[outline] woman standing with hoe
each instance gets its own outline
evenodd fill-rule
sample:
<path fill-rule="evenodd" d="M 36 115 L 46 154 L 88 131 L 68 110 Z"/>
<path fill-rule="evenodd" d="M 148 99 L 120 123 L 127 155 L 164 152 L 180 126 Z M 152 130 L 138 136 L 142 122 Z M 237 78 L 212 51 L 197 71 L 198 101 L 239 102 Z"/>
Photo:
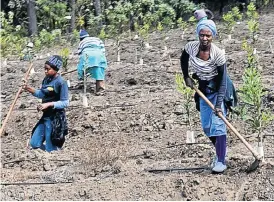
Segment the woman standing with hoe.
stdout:
<path fill-rule="evenodd" d="M 236 101 L 235 92 L 232 82 L 227 76 L 226 61 L 223 51 L 216 46 L 211 40 L 216 36 L 217 32 L 215 23 L 211 20 L 204 19 L 199 21 L 196 30 L 199 40 L 187 43 L 185 46 L 181 56 L 181 66 L 183 73 L 185 82 L 187 86 L 193 88 L 193 81 L 189 74 L 188 69 L 189 63 L 194 73 L 193 78 L 198 80 L 199 88 L 212 103 L 215 107 L 215 112 L 208 106 L 206 102 L 197 95 L 195 95 L 196 107 L 200 112 L 201 123 L 203 130 L 215 146 L 216 152 L 216 156 L 214 159 L 212 166 L 212 171 L 219 173 L 225 171 L 227 167 L 225 162 L 226 150 L 226 140 L 227 132 L 225 123 L 218 117 L 217 113 L 222 113 L 226 115 L 228 107 L 236 105 L 233 101 Z"/>

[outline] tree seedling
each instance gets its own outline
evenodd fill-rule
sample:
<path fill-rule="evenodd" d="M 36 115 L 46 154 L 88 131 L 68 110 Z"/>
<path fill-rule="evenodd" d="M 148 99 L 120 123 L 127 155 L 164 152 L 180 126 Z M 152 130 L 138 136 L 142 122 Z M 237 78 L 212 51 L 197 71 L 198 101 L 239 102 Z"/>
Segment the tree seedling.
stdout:
<path fill-rule="evenodd" d="M 60 53 L 60 55 L 63 61 L 63 68 L 67 73 L 68 69 L 67 67 L 68 65 L 69 54 L 70 54 L 69 48 L 63 48 Z M 70 87 L 70 81 L 68 78 L 67 83 L 68 87 Z"/>
<path fill-rule="evenodd" d="M 183 40 L 184 39 L 184 35 L 186 31 L 189 26 L 189 25 L 185 20 L 184 22 L 182 18 L 179 18 L 177 21 L 177 25 L 182 31 L 181 39 Z"/>
<path fill-rule="evenodd" d="M 145 48 L 145 47 L 149 47 L 149 43 L 145 41 L 147 41 L 148 40 L 149 26 L 150 28 L 149 24 L 144 24 L 143 26 L 139 26 L 136 22 L 135 25 L 136 30 L 137 28 L 138 34 L 140 37 L 140 57 L 139 64 L 142 65 L 143 65 L 143 52 Z"/>
<path fill-rule="evenodd" d="M 192 129 L 192 125 L 193 119 L 194 114 L 192 113 L 194 110 L 193 95 L 195 91 L 192 89 L 186 86 L 183 76 L 179 74 L 176 74 L 175 79 L 175 80 L 177 87 L 178 92 L 183 96 L 183 99 L 182 99 L 186 117 L 184 118 L 187 120 L 185 120 L 189 128 L 186 135 L 187 135 L 186 142 L 187 143 L 195 143 L 195 139 L 194 132 Z"/>
<path fill-rule="evenodd" d="M 83 73 L 84 85 L 83 101 L 83 107 L 86 108 L 88 107 L 88 101 L 86 93 L 87 83 L 87 79 L 88 63 L 88 55 L 86 55 L 85 58 Z"/>
<path fill-rule="evenodd" d="M 267 94 L 264 90 L 261 79 L 261 75 L 259 71 L 256 67 L 250 67 L 245 69 L 243 76 L 243 84 L 240 89 L 240 94 L 239 92 L 240 97 L 243 102 L 243 108 L 241 116 L 247 123 L 254 133 L 257 133 L 258 143 L 258 152 L 262 152 L 259 154 L 263 155 L 263 130 L 274 120 L 274 116 L 268 108 L 264 105 L 262 101 L 263 97 Z"/>
<path fill-rule="evenodd" d="M 240 12 L 238 7 L 233 7 L 235 8 L 231 8 L 233 9 L 227 13 L 222 16 L 224 17 L 222 17 L 224 21 L 226 26 L 226 30 L 228 31 L 228 39 L 231 40 L 231 36 L 234 30 L 234 27 L 237 21 L 242 19 L 242 14 Z"/>

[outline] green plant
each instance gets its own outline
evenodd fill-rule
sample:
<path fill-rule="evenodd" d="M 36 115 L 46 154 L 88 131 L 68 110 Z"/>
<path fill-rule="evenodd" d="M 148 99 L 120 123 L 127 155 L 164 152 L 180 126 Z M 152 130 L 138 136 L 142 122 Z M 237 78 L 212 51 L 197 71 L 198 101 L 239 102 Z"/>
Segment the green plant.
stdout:
<path fill-rule="evenodd" d="M 161 22 L 158 22 L 157 26 L 157 30 L 160 32 L 163 31 L 164 28 Z"/>
<path fill-rule="evenodd" d="M 185 20 L 184 22 L 182 18 L 179 18 L 177 21 L 177 26 L 185 32 L 189 25 Z"/>
<path fill-rule="evenodd" d="M 0 54 L 1 52 L 1 57 L 7 57 L 10 55 L 20 55 L 25 46 L 27 41 L 26 37 L 21 36 L 23 27 L 19 25 L 13 27 L 14 13 L 10 11 L 7 15 L 3 12 L 0 12 L 0 20 L 1 24 L 0 35 L 1 33 L 0 41 L 1 49 Z"/>
<path fill-rule="evenodd" d="M 166 2 L 175 10 L 176 14 L 176 18 L 183 17 L 187 16 L 192 15 L 193 11 L 198 7 L 200 7 L 201 6 L 197 5 L 191 1 L 187 0 L 167 0 L 164 2 Z"/>
<path fill-rule="evenodd" d="M 103 27 L 100 32 L 98 37 L 102 40 L 105 40 L 108 36 L 105 31 L 105 27 Z"/>
<path fill-rule="evenodd" d="M 182 31 L 181 39 L 182 38 L 183 40 L 185 32 L 189 26 L 189 23 L 185 21 L 181 18 L 180 17 L 177 21 L 177 25 Z"/>
<path fill-rule="evenodd" d="M 253 19 L 257 20 L 259 19 L 259 15 L 257 11 L 256 12 L 256 7 L 254 3 L 252 1 L 247 7 L 247 11 L 246 13 L 248 17 L 248 19 Z"/>
<path fill-rule="evenodd" d="M 191 125 L 193 118 L 191 117 L 193 117 L 191 112 L 193 112 L 194 105 L 193 100 L 193 95 L 195 91 L 192 89 L 186 86 L 183 76 L 180 74 L 176 74 L 175 77 L 176 87 L 178 91 L 183 97 L 182 102 L 183 100 L 183 105 L 186 113 L 187 119 L 186 121 L 190 128 L 191 131 L 192 129 L 192 123 Z"/>
<path fill-rule="evenodd" d="M 67 20 L 64 18 L 69 14 L 67 11 L 67 3 L 61 1 L 57 1 L 41 0 L 36 0 L 36 6 L 40 9 L 37 9 L 37 18 L 39 23 L 38 24 L 39 29 L 45 29 L 50 31 L 58 28 L 62 30 L 62 31 L 66 31 L 66 26 Z"/>
<path fill-rule="evenodd" d="M 74 29 L 71 37 L 70 41 L 72 45 L 80 43 L 79 42 L 79 34 L 78 30 Z"/>
<path fill-rule="evenodd" d="M 246 68 L 243 75 L 243 83 L 240 88 L 240 92 L 239 94 L 241 99 L 243 103 L 242 117 L 244 121 L 245 120 L 252 130 L 258 134 L 258 141 L 262 143 L 262 131 L 274 120 L 274 116 L 267 107 L 264 106 L 262 101 L 263 97 L 267 94 L 264 90 L 261 79 L 261 75 L 258 69 L 254 67 Z"/>
<path fill-rule="evenodd" d="M 192 16 L 188 19 L 188 23 L 193 26 L 194 25 L 196 24 L 196 18 L 193 16 Z"/>
<path fill-rule="evenodd" d="M 69 48 L 63 48 L 60 52 L 60 56 L 62 57 L 63 63 L 63 67 L 66 72 L 68 69 L 67 64 L 68 66 L 68 60 L 70 52 Z"/>
<path fill-rule="evenodd" d="M 106 28 L 108 36 L 114 37 L 116 42 L 117 52 L 117 61 L 120 62 L 120 52 L 121 38 L 124 37 L 124 36 L 129 29 L 129 19 L 128 17 L 132 7 L 133 6 L 129 3 L 127 3 L 117 2 L 116 6 L 114 8 L 110 8 L 106 10 L 107 17 L 110 24 L 106 26 Z M 100 33 L 103 34 L 105 33 Z"/>
<path fill-rule="evenodd" d="M 252 42 L 253 44 L 257 41 L 258 37 L 258 33 L 257 35 L 259 28 L 259 22 L 257 20 L 251 19 L 248 21 L 248 27 L 251 39 L 252 39 Z"/>
<path fill-rule="evenodd" d="M 242 44 L 242 46 L 243 50 L 247 51 L 247 66 L 248 68 L 251 67 L 257 68 L 258 60 L 257 62 L 257 57 L 254 50 L 253 46 L 249 45 L 247 41 L 248 40 L 244 40 Z"/>
<path fill-rule="evenodd" d="M 248 27 L 251 39 L 252 39 L 252 44 L 255 44 L 256 40 L 257 42 L 258 37 L 259 23 L 258 18 L 259 20 L 259 15 L 257 11 L 256 12 L 256 7 L 252 1 L 247 7 L 247 15 L 249 20 L 248 21 Z"/>
<path fill-rule="evenodd" d="M 143 26 L 139 26 L 136 22 L 135 24 L 135 29 L 137 30 L 138 34 L 140 37 L 140 48 L 141 54 L 140 58 L 141 56 L 140 60 L 141 59 L 143 58 L 142 54 L 143 56 L 143 52 L 145 48 L 145 44 L 147 40 L 148 42 L 149 31 L 150 25 L 148 24 L 144 24 Z"/>
<path fill-rule="evenodd" d="M 235 27 L 236 21 L 243 19 L 242 18 L 242 14 L 240 12 L 238 7 L 233 7 L 235 8 L 231 8 L 233 9 L 227 13 L 222 16 L 224 17 L 222 17 L 224 21 L 229 34 L 233 34 L 232 33 L 234 29 L 234 25 Z"/>

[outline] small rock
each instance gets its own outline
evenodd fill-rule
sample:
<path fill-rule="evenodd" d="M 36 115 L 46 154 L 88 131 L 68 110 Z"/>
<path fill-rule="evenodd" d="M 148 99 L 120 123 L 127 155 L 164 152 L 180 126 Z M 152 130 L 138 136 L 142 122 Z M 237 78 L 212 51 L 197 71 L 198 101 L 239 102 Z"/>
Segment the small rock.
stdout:
<path fill-rule="evenodd" d="M 86 191 L 84 190 L 80 190 L 79 193 L 80 198 L 81 197 L 86 196 Z"/>
<path fill-rule="evenodd" d="M 26 104 L 24 103 L 20 103 L 22 104 L 18 107 L 21 109 L 23 109 L 27 108 Z"/>
<path fill-rule="evenodd" d="M 140 165 L 141 164 L 144 162 L 140 159 L 137 159 L 136 162 L 136 164 Z"/>
<path fill-rule="evenodd" d="M 7 67 L 7 72 L 10 73 L 15 73 L 16 71 L 16 69 L 11 67 Z"/>
<path fill-rule="evenodd" d="M 89 172 L 89 176 L 92 177 L 96 177 L 97 173 L 93 170 L 94 171 Z"/>
<path fill-rule="evenodd" d="M 51 166 L 49 164 L 45 164 L 43 167 L 44 171 L 48 171 L 51 170 Z"/>
<path fill-rule="evenodd" d="M 124 165 L 121 160 L 117 160 L 113 166 L 113 173 L 116 174 L 117 174 L 123 171 L 124 167 Z"/>
<path fill-rule="evenodd" d="M 203 158 L 205 156 L 201 153 L 199 153 L 197 154 L 198 158 Z"/>
<path fill-rule="evenodd" d="M 155 156 L 156 152 L 153 150 L 145 150 L 144 152 L 143 150 L 144 158 L 150 158 L 154 156 Z"/>
<path fill-rule="evenodd" d="M 72 95 L 71 101 L 78 101 L 79 100 L 79 96 L 74 94 L 75 95 Z"/>
<path fill-rule="evenodd" d="M 153 131 L 154 127 L 153 129 L 153 126 L 145 126 L 144 129 L 144 131 Z"/>
<path fill-rule="evenodd" d="M 11 75 L 9 75 L 7 79 L 8 80 L 15 79 L 15 76 Z"/>
<path fill-rule="evenodd" d="M 83 122 L 82 127 L 86 129 L 91 128 L 93 130 L 96 128 L 89 123 L 84 123 Z M 82 129 L 81 130 L 82 132 Z M 78 129 L 78 131 L 79 131 L 79 130 Z"/>
<path fill-rule="evenodd" d="M 267 98 L 269 102 L 273 101 L 274 103 L 274 94 L 273 93 L 269 93 L 267 97 Z"/>
<path fill-rule="evenodd" d="M 74 136 L 78 135 L 82 132 L 83 132 L 81 127 L 76 127 L 72 129 L 72 131 L 71 135 Z"/>
<path fill-rule="evenodd" d="M 107 165 L 103 167 L 102 170 L 104 172 L 110 171 L 112 168 L 110 165 Z"/>
<path fill-rule="evenodd" d="M 154 138 L 159 138 L 160 137 L 160 133 L 159 135 L 158 133 L 154 135 Z"/>
<path fill-rule="evenodd" d="M 181 194 L 183 198 L 187 198 L 187 193 L 184 189 L 181 193 Z"/>
<path fill-rule="evenodd" d="M 9 135 L 9 131 L 5 130 L 3 130 L 3 134 L 4 136 L 8 136 Z"/>
<path fill-rule="evenodd" d="M 149 92 L 156 92 L 156 89 L 154 88 L 152 89 L 150 89 Z"/>
<path fill-rule="evenodd" d="M 193 184 L 195 185 L 199 185 L 200 183 L 201 182 L 197 179 L 198 180 L 193 180 Z"/>
<path fill-rule="evenodd" d="M 27 69 L 23 67 L 21 68 L 21 72 L 26 73 L 27 71 Z"/>

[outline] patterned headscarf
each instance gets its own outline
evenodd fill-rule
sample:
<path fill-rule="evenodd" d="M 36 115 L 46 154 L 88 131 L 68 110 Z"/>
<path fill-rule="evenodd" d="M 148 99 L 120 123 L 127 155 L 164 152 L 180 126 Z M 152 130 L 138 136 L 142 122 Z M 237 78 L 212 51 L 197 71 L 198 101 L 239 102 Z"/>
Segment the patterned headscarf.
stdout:
<path fill-rule="evenodd" d="M 62 58 L 58 55 L 54 55 L 52 56 L 47 60 L 45 64 L 47 64 L 52 68 L 57 71 L 59 71 L 61 68 L 63 64 Z"/>

